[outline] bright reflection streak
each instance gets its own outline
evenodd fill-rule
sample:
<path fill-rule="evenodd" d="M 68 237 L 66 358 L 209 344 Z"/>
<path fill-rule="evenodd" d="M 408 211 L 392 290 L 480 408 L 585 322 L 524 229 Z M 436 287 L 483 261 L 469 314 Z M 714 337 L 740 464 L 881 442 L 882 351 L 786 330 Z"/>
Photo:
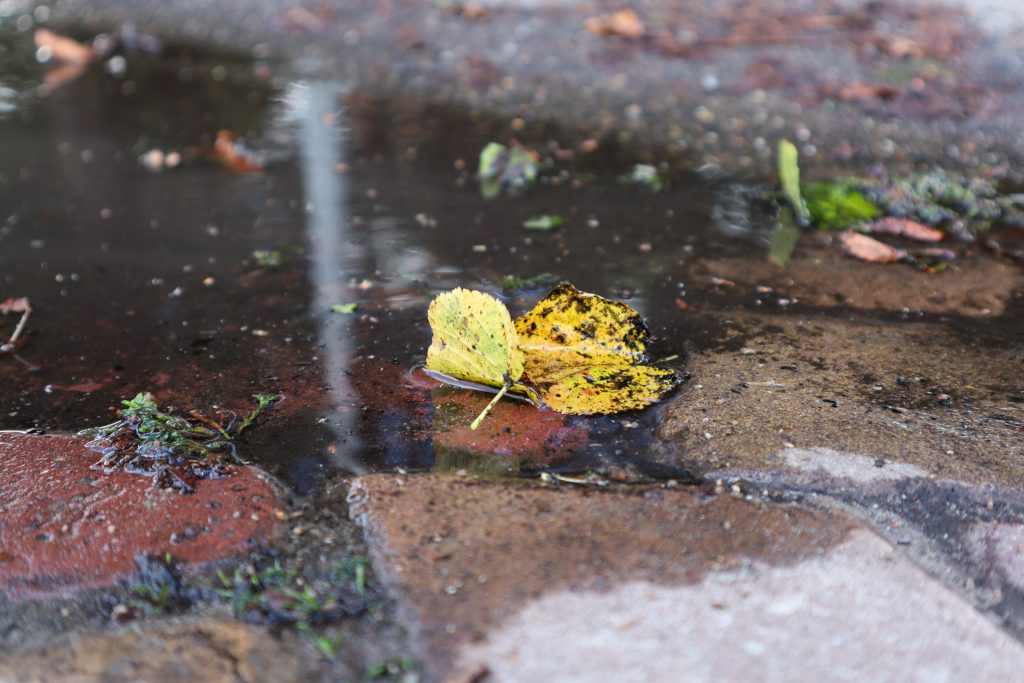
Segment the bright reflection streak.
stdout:
<path fill-rule="evenodd" d="M 320 336 L 322 355 L 320 359 L 330 390 L 331 404 L 341 409 L 326 416 L 340 446 L 334 457 L 335 465 L 357 474 L 365 472 L 367 467 L 354 456 L 359 452 L 360 439 L 356 431 L 360 403 L 359 397 L 346 373 L 353 351 L 350 337 L 332 324 L 330 307 L 344 300 L 348 278 L 345 266 L 355 260 L 349 240 L 345 201 L 346 197 L 346 176 L 335 171 L 343 159 L 343 141 L 337 118 L 342 89 L 337 83 L 322 82 L 292 84 L 286 97 L 286 103 L 299 120 L 300 157 L 307 214 L 306 224 L 311 265 L 310 277 L 314 288 L 313 310 L 321 317 Z"/>

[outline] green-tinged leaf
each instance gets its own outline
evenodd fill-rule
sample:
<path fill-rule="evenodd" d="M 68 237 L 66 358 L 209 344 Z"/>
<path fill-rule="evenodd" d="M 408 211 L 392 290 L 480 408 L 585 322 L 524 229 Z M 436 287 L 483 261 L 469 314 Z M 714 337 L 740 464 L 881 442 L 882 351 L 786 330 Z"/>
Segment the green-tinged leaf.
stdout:
<path fill-rule="evenodd" d="M 498 394 L 470 426 L 475 429 L 497 401 L 518 382 L 524 371 L 523 354 L 519 347 L 515 328 L 507 309 L 499 300 L 482 292 L 458 288 L 435 297 L 428 308 L 428 318 L 433 334 L 427 357 L 427 370 L 462 381 L 498 388 Z"/>
<path fill-rule="evenodd" d="M 348 314 L 354 314 L 358 307 L 358 303 L 346 303 L 344 304 L 338 304 L 331 306 L 331 313 Z"/>
<path fill-rule="evenodd" d="M 501 194 L 502 183 L 500 177 L 496 178 L 480 178 L 480 186 L 481 196 L 488 201 L 496 198 Z"/>
<path fill-rule="evenodd" d="M 559 215 L 551 215 L 545 214 L 543 215 L 535 216 L 523 222 L 523 227 L 532 230 L 550 230 L 564 225 L 566 221 L 565 218 Z"/>
<path fill-rule="evenodd" d="M 479 159 L 478 174 L 481 179 L 499 177 L 503 169 L 508 148 L 502 144 L 494 142 L 489 142 L 480 153 Z"/>
<path fill-rule="evenodd" d="M 478 177 L 482 196 L 486 199 L 496 198 L 506 188 L 521 189 L 534 183 L 538 175 L 537 156 L 521 146 L 508 147 L 497 142 L 489 142 L 480 153 L 478 168 Z"/>
<path fill-rule="evenodd" d="M 498 388 L 520 379 L 524 369 L 523 353 L 519 348 L 514 325 L 506 307 L 494 297 L 482 292 L 458 288 L 435 297 L 428 308 L 428 318 L 433 334 L 427 357 L 427 368 L 454 378 Z"/>
<path fill-rule="evenodd" d="M 772 232 L 768 257 L 771 262 L 781 267 L 785 267 L 790 259 L 793 250 L 801 235 L 801 230 L 796 226 L 791 208 L 785 205 L 780 211 L 778 218 Z"/>
<path fill-rule="evenodd" d="M 783 195 L 789 203 L 793 210 L 797 225 L 804 226 L 809 222 L 810 214 L 802 198 L 800 188 L 800 174 L 797 148 L 789 140 L 783 139 L 778 142 L 778 173 Z"/>

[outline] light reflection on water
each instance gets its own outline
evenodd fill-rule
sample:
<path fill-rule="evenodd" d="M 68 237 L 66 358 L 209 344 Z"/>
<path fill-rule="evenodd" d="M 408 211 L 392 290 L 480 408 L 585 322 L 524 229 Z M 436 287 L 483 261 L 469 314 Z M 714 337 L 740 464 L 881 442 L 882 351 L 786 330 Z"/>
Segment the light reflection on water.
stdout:
<path fill-rule="evenodd" d="M 353 408 L 359 401 L 347 373 L 354 350 L 350 336 L 337 330 L 331 323 L 331 307 L 347 300 L 349 273 L 346 263 L 360 258 L 361 247 L 353 243 L 350 237 L 347 210 L 347 177 L 337 170 L 343 162 L 344 141 L 341 122 L 333 120 L 341 110 L 338 102 L 344 89 L 338 84 L 320 81 L 293 83 L 286 98 L 295 109 L 300 120 L 299 135 L 299 162 L 302 174 L 306 216 L 306 227 L 310 269 L 307 275 L 313 285 L 313 312 L 320 320 L 320 361 L 333 405 Z M 356 431 L 356 410 L 333 411 L 324 416 L 341 445 L 332 456 L 335 463 L 348 472 L 361 473 L 367 469 L 354 455 L 360 451 L 361 440 Z"/>

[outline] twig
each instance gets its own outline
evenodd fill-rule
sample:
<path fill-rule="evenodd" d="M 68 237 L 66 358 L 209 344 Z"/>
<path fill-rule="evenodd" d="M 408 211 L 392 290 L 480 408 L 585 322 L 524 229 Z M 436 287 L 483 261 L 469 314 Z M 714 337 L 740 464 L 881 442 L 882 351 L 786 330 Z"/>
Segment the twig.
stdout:
<path fill-rule="evenodd" d="M 22 316 L 9 339 L 6 343 L 0 346 L 0 352 L 5 353 L 11 353 L 14 351 L 16 342 L 22 333 L 32 310 L 25 298 L 25 306 L 22 312 Z"/>

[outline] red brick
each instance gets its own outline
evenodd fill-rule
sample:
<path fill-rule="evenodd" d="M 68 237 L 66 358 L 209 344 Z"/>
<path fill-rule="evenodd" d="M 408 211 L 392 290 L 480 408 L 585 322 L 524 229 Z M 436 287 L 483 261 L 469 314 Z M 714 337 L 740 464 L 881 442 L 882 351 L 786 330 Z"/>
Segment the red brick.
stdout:
<path fill-rule="evenodd" d="M 272 537 L 279 503 L 273 487 L 254 468 L 238 467 L 234 475 L 220 480 L 199 481 L 195 494 L 185 495 L 152 487 L 150 479 L 121 472 L 108 475 L 89 468 L 99 457 L 84 447 L 84 439 L 55 436 L 14 435 L 0 435 L 0 589 L 17 598 L 112 585 L 134 572 L 134 553 L 162 554 L 168 552 L 181 561 L 195 563 L 206 562 L 242 553 Z"/>

